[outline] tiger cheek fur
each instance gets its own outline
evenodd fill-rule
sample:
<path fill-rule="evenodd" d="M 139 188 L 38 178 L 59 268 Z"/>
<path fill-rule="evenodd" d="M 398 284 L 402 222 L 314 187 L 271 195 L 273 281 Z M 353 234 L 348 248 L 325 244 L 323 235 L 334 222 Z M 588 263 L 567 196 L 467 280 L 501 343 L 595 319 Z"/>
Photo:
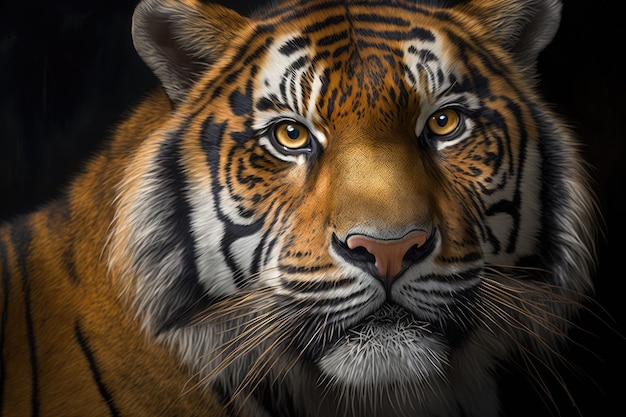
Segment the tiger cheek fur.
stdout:
<path fill-rule="evenodd" d="M 566 337 L 569 321 L 591 289 L 596 221 L 593 196 L 573 136 L 534 91 L 535 58 L 552 38 L 561 14 L 557 0 L 493 0 L 452 2 L 284 1 L 245 17 L 223 7 L 192 0 L 144 0 L 137 6 L 131 31 L 137 51 L 161 82 L 164 92 L 151 95 L 119 129 L 111 142 L 71 185 L 68 199 L 2 229 L 4 294 L 27 294 L 2 309 L 25 342 L 10 349 L 24 353 L 9 356 L 12 362 L 36 368 L 36 351 L 50 364 L 69 354 L 86 384 L 54 382 L 59 400 L 49 410 L 58 415 L 63 403 L 81 410 L 99 400 L 101 415 L 222 415 L 299 417 L 322 416 L 498 416 L 496 368 L 516 355 L 546 360 Z M 75 291 L 53 307 L 60 334 L 74 335 L 70 346 L 44 336 L 45 348 L 35 348 L 39 327 L 30 325 L 30 284 L 39 294 Z M 39 383 L 19 381 L 1 410 L 38 410 Z M 36 324 L 49 313 L 39 302 Z M 143 394 L 132 402 L 133 386 Z M 19 394 L 32 390 L 32 402 Z"/>

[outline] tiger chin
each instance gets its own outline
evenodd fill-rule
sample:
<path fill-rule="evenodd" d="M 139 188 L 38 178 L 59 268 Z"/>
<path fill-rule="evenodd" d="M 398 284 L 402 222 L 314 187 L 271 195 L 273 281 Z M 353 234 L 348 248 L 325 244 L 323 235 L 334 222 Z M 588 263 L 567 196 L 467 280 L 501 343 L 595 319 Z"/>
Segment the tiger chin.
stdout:
<path fill-rule="evenodd" d="M 558 0 L 376 1 L 309 0 L 277 2 L 245 17 L 222 6 L 191 0 L 143 0 L 135 7 L 131 34 L 138 53 L 164 87 L 150 95 L 117 127 L 109 142 L 95 154 L 58 199 L 3 226 L 0 235 L 1 366 L 0 415 L 178 416 L 421 416 L 498 416 L 499 410 L 497 370 L 509 366 L 524 366 L 524 358 L 551 366 L 573 320 L 591 294 L 598 218 L 588 176 L 575 136 L 536 91 L 536 60 L 559 26 L 561 4 Z"/>

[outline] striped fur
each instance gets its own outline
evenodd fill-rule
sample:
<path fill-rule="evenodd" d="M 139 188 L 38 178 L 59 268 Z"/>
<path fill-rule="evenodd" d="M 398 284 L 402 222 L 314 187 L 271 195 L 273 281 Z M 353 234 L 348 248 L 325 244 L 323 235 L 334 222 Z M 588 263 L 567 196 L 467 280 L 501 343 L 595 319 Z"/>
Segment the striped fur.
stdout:
<path fill-rule="evenodd" d="M 551 41 L 561 16 L 558 0 L 376 1 L 307 0 L 279 2 L 245 18 L 223 7 L 192 0 L 144 0 L 136 7 L 132 33 L 137 51 L 162 82 L 163 90 L 150 95 L 116 131 L 113 138 L 72 182 L 63 198 L 1 227 L 0 415 L 181 416 L 498 416 L 496 367 L 519 357 L 551 365 L 573 319 L 592 291 L 596 226 L 595 204 L 575 137 L 535 91 L 536 56 Z M 425 239 L 388 259 L 400 273 L 384 272 L 382 254 L 350 243 L 352 238 L 394 244 L 417 234 Z"/>

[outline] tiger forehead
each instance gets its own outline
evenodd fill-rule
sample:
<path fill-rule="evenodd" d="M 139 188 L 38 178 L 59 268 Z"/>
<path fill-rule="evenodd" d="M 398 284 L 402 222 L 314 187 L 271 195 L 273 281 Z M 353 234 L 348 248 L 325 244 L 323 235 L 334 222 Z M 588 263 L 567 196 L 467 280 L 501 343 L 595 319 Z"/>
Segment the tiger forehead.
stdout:
<path fill-rule="evenodd" d="M 386 105 L 387 113 L 377 115 L 385 121 L 391 121 L 409 110 L 416 111 L 420 93 L 432 96 L 446 84 L 446 77 L 441 58 L 442 52 L 441 44 L 435 32 L 399 19 L 402 26 L 371 27 L 371 17 L 358 16 L 360 20 L 348 22 L 346 15 L 337 15 L 332 25 L 314 31 L 307 27 L 302 30 L 280 35 L 273 38 L 260 72 L 259 87 L 256 91 L 257 110 L 278 112 L 291 111 L 309 118 L 317 116 L 327 120 L 349 116 L 357 120 L 371 114 L 372 109 Z"/>

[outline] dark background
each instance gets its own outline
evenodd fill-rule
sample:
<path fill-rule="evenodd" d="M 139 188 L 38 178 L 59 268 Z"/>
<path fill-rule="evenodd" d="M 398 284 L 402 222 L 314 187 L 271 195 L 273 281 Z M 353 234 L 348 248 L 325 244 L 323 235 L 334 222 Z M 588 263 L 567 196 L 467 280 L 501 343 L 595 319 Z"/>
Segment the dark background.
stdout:
<path fill-rule="evenodd" d="M 31 210 L 54 196 L 132 107 L 156 84 L 156 80 L 132 49 L 130 21 L 135 0 L 83 1 L 61 0 L 37 1 L 7 0 L 0 11 L 0 220 Z M 626 88 L 623 72 L 618 64 L 626 51 L 625 25 L 610 0 L 565 0 L 562 25 L 554 41 L 540 56 L 541 90 L 557 111 L 568 119 L 584 143 L 584 156 L 591 165 L 600 205 L 606 224 L 606 233 L 600 244 L 596 297 L 598 305 L 590 305 L 591 311 L 580 318 L 580 327 L 573 331 L 562 361 L 556 361 L 557 376 L 537 364 L 548 394 L 544 393 L 539 382 L 525 383 L 523 370 L 504 370 L 502 387 L 506 416 L 611 416 L 623 412 L 626 393 L 626 344 L 623 339 L 626 298 L 624 294 L 624 222 L 620 217 L 625 206 L 626 155 L 624 141 L 626 114 Z M 224 3 L 245 13 L 256 7 L 258 2 L 236 0 Z"/>

